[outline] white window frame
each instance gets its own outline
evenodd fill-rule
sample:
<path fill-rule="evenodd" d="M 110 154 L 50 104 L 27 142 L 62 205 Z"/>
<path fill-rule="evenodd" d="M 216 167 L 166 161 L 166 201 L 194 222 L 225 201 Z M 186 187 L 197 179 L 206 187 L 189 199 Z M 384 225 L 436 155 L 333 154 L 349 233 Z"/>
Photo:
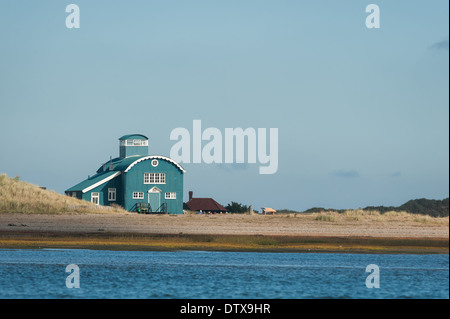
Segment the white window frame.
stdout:
<path fill-rule="evenodd" d="M 108 188 L 108 201 L 116 201 L 116 188 Z"/>
<path fill-rule="evenodd" d="M 176 199 L 176 192 L 165 192 L 165 199 Z"/>
<path fill-rule="evenodd" d="M 144 199 L 144 192 L 133 192 L 132 194 L 132 198 L 135 199 Z"/>
<path fill-rule="evenodd" d="M 166 184 L 165 177 L 166 174 L 164 173 L 144 173 L 144 184 Z"/>
<path fill-rule="evenodd" d="M 92 192 L 91 195 L 91 203 L 94 203 L 95 205 L 99 205 L 100 197 L 100 196 L 99 192 Z M 96 198 L 96 202 L 95 200 Z"/>
<path fill-rule="evenodd" d="M 123 146 L 148 146 L 148 140 L 133 139 L 129 139 L 127 140 L 121 140 L 120 145 Z"/>

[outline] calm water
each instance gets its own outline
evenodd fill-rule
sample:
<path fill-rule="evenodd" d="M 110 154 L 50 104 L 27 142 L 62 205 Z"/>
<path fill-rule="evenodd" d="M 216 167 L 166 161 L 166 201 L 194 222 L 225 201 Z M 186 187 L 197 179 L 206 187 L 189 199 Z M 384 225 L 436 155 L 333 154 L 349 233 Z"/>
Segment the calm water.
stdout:
<path fill-rule="evenodd" d="M 0 298 L 180 298 L 184 299 L 211 298 L 262 298 L 266 299 L 287 298 L 449 298 L 449 255 L 407 255 L 272 253 L 219 252 L 180 251 L 176 252 L 105 251 L 83 250 L 55 250 L 51 249 L 33 250 L 18 250 L 0 249 Z M 380 272 L 380 288 L 367 289 L 366 284 L 366 267 L 369 263 L 378 265 Z M 80 270 L 80 288 L 66 288 L 66 266 L 70 264 L 77 264 Z"/>

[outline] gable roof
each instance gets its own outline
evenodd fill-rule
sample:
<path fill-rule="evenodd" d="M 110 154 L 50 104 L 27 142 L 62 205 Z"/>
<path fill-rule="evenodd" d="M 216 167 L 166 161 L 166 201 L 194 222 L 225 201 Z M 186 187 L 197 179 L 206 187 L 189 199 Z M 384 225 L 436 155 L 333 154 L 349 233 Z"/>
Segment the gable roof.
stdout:
<path fill-rule="evenodd" d="M 120 175 L 122 171 L 107 171 L 95 175 L 91 177 L 66 190 L 65 192 L 82 191 L 80 192 L 85 193 L 107 182 Z"/>
<path fill-rule="evenodd" d="M 224 207 L 211 198 L 193 198 L 187 202 L 186 205 L 187 206 L 189 210 L 196 211 L 228 211 Z"/>

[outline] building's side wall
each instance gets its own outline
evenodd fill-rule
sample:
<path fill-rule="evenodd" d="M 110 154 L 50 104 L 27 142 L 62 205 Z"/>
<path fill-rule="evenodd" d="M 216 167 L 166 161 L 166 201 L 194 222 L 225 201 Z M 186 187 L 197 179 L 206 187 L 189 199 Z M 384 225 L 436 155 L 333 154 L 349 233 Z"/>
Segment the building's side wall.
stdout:
<path fill-rule="evenodd" d="M 109 206 L 113 204 L 117 204 L 118 205 L 123 206 L 123 197 L 121 196 L 123 191 L 122 186 L 122 181 L 120 175 L 107 182 L 83 194 L 81 199 L 91 202 L 91 197 L 93 192 L 99 193 L 99 205 Z M 116 188 L 116 200 L 111 202 L 108 198 L 108 188 Z"/>
<path fill-rule="evenodd" d="M 133 166 L 128 172 L 123 174 L 124 190 L 124 207 L 128 210 L 134 210 L 137 203 L 141 202 L 145 203 L 149 203 L 149 194 L 148 192 L 151 188 L 156 187 L 161 190 L 159 204 L 167 203 L 167 213 L 182 214 L 183 208 L 183 173 L 173 164 L 162 159 L 158 159 L 158 166 L 154 167 L 151 165 L 152 159 L 147 159 Z M 165 184 L 144 184 L 144 173 L 165 173 Z M 133 199 L 133 192 L 143 192 L 143 199 Z M 165 193 L 173 192 L 177 195 L 175 199 L 166 199 Z"/>
<path fill-rule="evenodd" d="M 122 158 L 133 156 L 137 155 L 144 156 L 148 155 L 148 146 L 120 146 L 119 149 L 119 156 Z"/>

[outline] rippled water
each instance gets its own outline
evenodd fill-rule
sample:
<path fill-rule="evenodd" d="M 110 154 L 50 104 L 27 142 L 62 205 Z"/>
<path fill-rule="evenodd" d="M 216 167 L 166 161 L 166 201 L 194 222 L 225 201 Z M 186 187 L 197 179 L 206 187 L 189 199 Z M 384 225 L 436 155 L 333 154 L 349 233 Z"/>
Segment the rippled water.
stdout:
<path fill-rule="evenodd" d="M 179 299 L 216 298 L 262 298 L 266 299 L 287 298 L 449 298 L 449 255 L 408 255 L 280 253 L 211 252 L 189 251 L 165 252 L 72 250 L 68 249 L 56 250 L 52 249 L 18 250 L 0 249 L 0 298 L 175 298 Z M 380 288 L 366 288 L 366 279 L 369 274 L 366 270 L 368 264 L 376 264 L 380 271 Z M 70 274 L 65 270 L 68 264 L 76 264 L 80 270 L 79 278 L 80 288 L 66 288 L 66 279 Z"/>

